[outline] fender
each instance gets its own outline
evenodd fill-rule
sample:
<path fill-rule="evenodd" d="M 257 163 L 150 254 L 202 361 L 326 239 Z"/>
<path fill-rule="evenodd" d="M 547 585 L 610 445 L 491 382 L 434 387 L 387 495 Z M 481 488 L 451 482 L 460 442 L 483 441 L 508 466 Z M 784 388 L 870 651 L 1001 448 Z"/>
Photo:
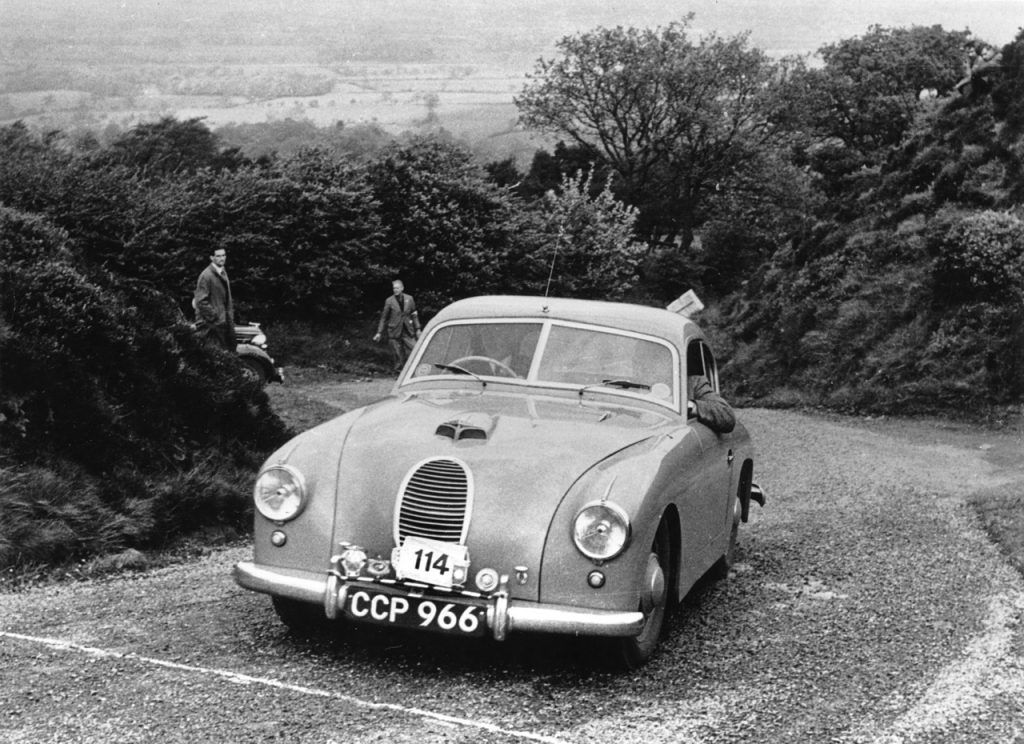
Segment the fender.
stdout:
<path fill-rule="evenodd" d="M 241 357 L 246 357 L 255 360 L 263 366 L 267 372 L 267 380 L 274 382 L 283 382 L 283 376 L 282 369 L 274 365 L 274 359 L 263 349 L 255 345 L 247 343 L 239 343 L 236 347 L 237 354 Z"/>

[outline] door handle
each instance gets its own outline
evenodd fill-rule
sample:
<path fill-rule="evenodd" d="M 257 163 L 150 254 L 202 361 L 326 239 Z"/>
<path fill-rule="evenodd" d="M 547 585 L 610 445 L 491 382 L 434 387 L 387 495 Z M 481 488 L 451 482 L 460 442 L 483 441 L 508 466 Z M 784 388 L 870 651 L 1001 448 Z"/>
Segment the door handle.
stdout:
<path fill-rule="evenodd" d="M 730 449 L 729 449 L 727 457 L 727 462 L 730 466 L 732 464 L 735 458 L 734 450 Z"/>

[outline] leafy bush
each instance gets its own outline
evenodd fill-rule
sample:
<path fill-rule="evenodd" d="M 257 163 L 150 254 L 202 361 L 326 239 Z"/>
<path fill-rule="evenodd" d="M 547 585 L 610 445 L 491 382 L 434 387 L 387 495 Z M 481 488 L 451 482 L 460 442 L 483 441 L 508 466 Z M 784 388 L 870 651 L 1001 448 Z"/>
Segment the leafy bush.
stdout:
<path fill-rule="evenodd" d="M 985 300 L 996 304 L 1011 305 L 1024 303 L 1024 220 L 1012 213 L 987 211 L 969 214 L 933 234 L 932 245 L 936 255 L 935 274 L 938 295 L 936 299 L 941 305 L 954 305 L 966 302 Z"/>
<path fill-rule="evenodd" d="M 392 277 L 403 276 L 421 311 L 435 312 L 457 298 L 493 291 L 504 284 L 504 271 L 515 224 L 512 218 L 513 205 L 508 193 L 490 182 L 483 168 L 473 163 L 469 152 L 448 142 L 425 138 L 415 138 L 409 142 L 388 146 L 369 164 L 369 176 L 385 236 L 382 249 L 370 266 L 377 271 L 374 291 L 385 294 Z"/>
<path fill-rule="evenodd" d="M 525 248 L 523 255 L 513 255 L 510 262 L 516 281 L 511 288 L 523 293 L 544 294 L 551 279 L 550 292 L 558 296 L 610 300 L 620 300 L 635 286 L 641 261 L 647 251 L 647 246 L 635 240 L 633 228 L 639 211 L 616 200 L 607 184 L 603 189 L 594 187 L 592 174 L 580 173 L 563 177 L 559 187 L 549 191 L 533 205 L 527 216 L 525 231 L 518 236 L 518 245 Z"/>

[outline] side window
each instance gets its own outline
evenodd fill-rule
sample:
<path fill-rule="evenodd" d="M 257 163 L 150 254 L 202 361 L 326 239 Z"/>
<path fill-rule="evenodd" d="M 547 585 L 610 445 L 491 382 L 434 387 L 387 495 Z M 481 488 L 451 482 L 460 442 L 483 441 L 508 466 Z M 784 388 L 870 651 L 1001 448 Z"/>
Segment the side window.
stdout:
<path fill-rule="evenodd" d="M 717 369 L 713 354 L 708 346 L 700 340 L 694 340 L 687 346 L 687 376 L 703 376 L 708 379 L 716 393 L 719 389 Z"/>
<path fill-rule="evenodd" d="M 702 344 L 698 341 L 691 341 L 687 348 L 687 354 L 686 375 L 691 376 L 704 375 L 704 360 L 701 348 Z"/>
<path fill-rule="evenodd" d="M 711 383 L 713 389 L 719 393 L 719 384 L 717 366 L 713 354 L 710 349 L 706 344 L 700 343 L 704 360 L 704 365 L 705 375 Z"/>

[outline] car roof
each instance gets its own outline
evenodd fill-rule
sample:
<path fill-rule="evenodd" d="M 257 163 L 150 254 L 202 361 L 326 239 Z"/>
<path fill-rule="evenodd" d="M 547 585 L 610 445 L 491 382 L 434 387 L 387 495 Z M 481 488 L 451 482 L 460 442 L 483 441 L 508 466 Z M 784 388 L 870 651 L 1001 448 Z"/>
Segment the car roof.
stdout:
<path fill-rule="evenodd" d="M 690 319 L 664 309 L 627 303 L 533 296 L 494 295 L 475 297 L 457 301 L 444 308 L 432 319 L 431 324 L 469 318 L 516 318 L 544 320 L 550 319 L 585 323 L 646 334 L 666 339 L 682 348 L 684 339 L 694 336 L 704 337 L 697 325 Z"/>

